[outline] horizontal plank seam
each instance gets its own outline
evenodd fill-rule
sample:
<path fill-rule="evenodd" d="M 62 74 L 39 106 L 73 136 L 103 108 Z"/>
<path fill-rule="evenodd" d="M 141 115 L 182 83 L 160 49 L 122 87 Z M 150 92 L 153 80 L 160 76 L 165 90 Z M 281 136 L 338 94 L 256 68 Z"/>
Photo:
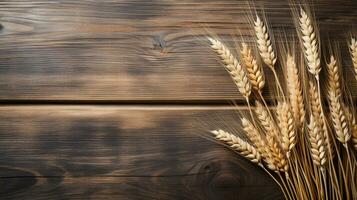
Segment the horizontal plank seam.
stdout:
<path fill-rule="evenodd" d="M 233 100 L 235 99 L 229 100 L 12 100 L 6 99 L 8 100 L 0 100 L 0 106 L 25 105 L 107 105 L 130 106 L 241 106 L 247 106 L 247 102 L 243 100 Z M 275 105 L 274 101 L 270 100 L 266 100 L 267 106 L 273 106 Z M 251 105 L 255 105 L 253 100 L 249 102 Z M 354 102 L 355 105 L 357 105 L 357 98 Z"/>
<path fill-rule="evenodd" d="M 0 100 L 0 105 L 214 105 L 212 106 L 219 105 L 225 105 L 223 106 L 232 105 L 245 105 L 246 103 L 245 101 L 237 100 L 12 100 Z"/>

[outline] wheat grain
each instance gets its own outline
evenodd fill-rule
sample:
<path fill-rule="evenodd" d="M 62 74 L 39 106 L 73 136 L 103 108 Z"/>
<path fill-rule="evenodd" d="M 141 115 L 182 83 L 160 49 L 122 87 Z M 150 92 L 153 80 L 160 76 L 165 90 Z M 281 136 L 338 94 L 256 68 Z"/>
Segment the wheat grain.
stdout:
<path fill-rule="evenodd" d="M 243 127 L 243 128 L 246 134 L 250 141 L 252 141 L 254 145 L 257 149 L 258 151 L 261 155 L 268 168 L 274 171 L 278 170 L 277 169 L 274 164 L 274 160 L 269 148 L 270 147 L 266 144 L 266 140 L 264 136 L 260 133 L 259 132 L 250 121 L 245 118 L 243 118 L 241 119 Z"/>
<path fill-rule="evenodd" d="M 321 118 L 320 117 L 322 114 L 322 108 L 319 99 L 319 95 L 317 89 L 315 85 L 312 81 L 309 81 L 309 96 L 310 104 L 312 112 L 312 113 L 315 117 Z"/>
<path fill-rule="evenodd" d="M 330 56 L 330 61 L 327 65 L 328 79 L 328 93 L 334 97 L 338 98 L 341 96 L 342 92 L 341 93 L 340 79 L 339 75 L 337 62 L 334 56 Z"/>
<path fill-rule="evenodd" d="M 309 17 L 303 9 L 301 9 L 300 12 L 300 27 L 302 35 L 301 38 L 303 43 L 304 49 L 304 53 L 307 63 L 308 67 L 308 71 L 312 74 L 316 76 L 318 76 L 319 73 L 321 69 L 320 62 L 319 50 L 319 46 L 317 41 L 316 32 Z"/>
<path fill-rule="evenodd" d="M 352 128 L 352 144 L 356 151 L 357 151 L 357 125 L 355 124 Z"/>
<path fill-rule="evenodd" d="M 323 113 L 322 107 L 319 99 L 319 95 L 317 89 L 315 85 L 311 80 L 309 83 L 309 94 L 310 100 L 311 112 L 314 118 L 314 123 L 316 124 L 315 126 L 318 130 L 315 131 L 322 133 L 326 136 L 326 140 L 328 139 L 327 134 L 327 130 L 324 118 Z"/>
<path fill-rule="evenodd" d="M 356 118 L 354 114 L 348 106 L 344 105 L 343 106 L 343 107 L 346 113 L 347 118 L 349 122 L 349 124 L 351 135 L 351 141 L 353 146 L 357 151 L 357 129 Z"/>
<path fill-rule="evenodd" d="M 342 107 L 340 98 L 341 94 L 341 90 L 340 83 L 339 79 L 338 66 L 334 57 L 330 56 L 330 61 L 327 65 L 328 77 L 328 95 L 330 107 L 331 116 L 336 134 L 338 140 L 342 143 L 346 145 L 351 136 L 348 129 L 348 123 L 343 107 Z"/>
<path fill-rule="evenodd" d="M 327 150 L 324 137 L 320 130 L 321 130 L 320 124 L 316 121 L 316 117 L 311 114 L 310 117 L 310 122 L 308 126 L 309 132 L 308 130 L 310 145 L 310 149 L 312 158 L 315 165 L 322 167 L 324 166 L 327 160 Z"/>
<path fill-rule="evenodd" d="M 225 67 L 230 74 L 235 83 L 238 88 L 239 92 L 245 97 L 248 98 L 251 93 L 251 85 L 248 79 L 245 71 L 241 66 L 236 58 L 224 44 L 217 40 L 212 38 L 208 38 L 211 44 L 211 47 L 221 59 L 225 66 Z"/>
<path fill-rule="evenodd" d="M 257 60 L 254 57 L 251 50 L 246 43 L 242 43 L 242 48 L 240 52 L 247 71 L 247 75 L 252 85 L 253 89 L 261 93 L 263 88 L 265 84 L 265 78 L 264 73 L 261 67 L 257 64 Z"/>
<path fill-rule="evenodd" d="M 292 150 L 296 143 L 296 135 L 293 115 L 289 104 L 285 102 L 279 102 L 277 108 L 278 123 L 281 133 L 282 137 L 281 144 L 282 149 L 286 152 L 288 158 L 289 156 L 290 158 L 290 151 Z"/>
<path fill-rule="evenodd" d="M 350 48 L 351 56 L 353 63 L 355 73 L 355 77 L 357 81 L 357 40 L 355 38 L 351 38 Z"/>
<path fill-rule="evenodd" d="M 256 16 L 256 20 L 254 23 L 255 27 L 255 31 L 257 39 L 257 41 L 259 52 L 265 64 L 271 68 L 273 68 L 275 64 L 277 59 L 274 51 L 272 45 L 271 39 L 268 32 L 267 28 L 263 21 L 258 17 L 260 16 Z"/>
<path fill-rule="evenodd" d="M 261 158 L 260 154 L 256 149 L 254 146 L 250 145 L 250 144 L 239 137 L 232 134 L 224 131 L 222 130 L 215 130 L 211 132 L 215 135 L 216 139 L 217 139 L 225 143 L 240 154 L 252 162 L 257 164 L 261 163 Z"/>
<path fill-rule="evenodd" d="M 305 111 L 301 85 L 299 78 L 298 70 L 294 59 L 291 55 L 287 55 L 287 75 L 286 79 L 290 102 L 291 104 L 292 110 L 294 114 L 294 118 L 296 123 L 296 127 L 301 127 L 302 130 L 305 117 Z"/>

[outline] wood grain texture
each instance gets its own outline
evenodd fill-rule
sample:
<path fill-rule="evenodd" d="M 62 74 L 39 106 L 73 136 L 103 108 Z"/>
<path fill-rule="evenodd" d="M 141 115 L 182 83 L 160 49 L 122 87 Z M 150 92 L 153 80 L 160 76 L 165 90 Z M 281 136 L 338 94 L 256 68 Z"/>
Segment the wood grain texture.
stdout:
<path fill-rule="evenodd" d="M 64 0 L 55 0 L 21 1 L 5 0 L 0 2 L 0 100 L 150 100 L 214 100 L 241 99 L 230 78 L 206 45 L 198 37 L 207 33 L 205 28 L 227 40 L 232 40 L 231 34 L 237 34 L 237 29 L 247 36 L 251 29 L 245 18 L 248 6 L 244 1 L 230 0 L 218 1 L 170 0 L 172 1 L 156 0 L 149 1 L 143 0 L 105 0 L 101 1 L 83 0 L 74 1 Z M 331 40 L 345 42 L 347 29 L 353 30 L 357 13 L 357 2 L 349 0 L 336 1 L 326 0 L 310 4 L 315 7 L 316 15 L 322 33 L 329 36 Z M 286 0 L 278 1 L 255 1 L 258 11 L 263 8 L 273 27 L 278 33 L 282 31 L 293 32 L 290 11 Z M 356 97 L 356 84 L 349 75 L 346 80 L 351 84 L 351 90 Z M 345 68 L 347 72 L 351 71 L 348 61 Z M 342 55 L 348 53 L 346 48 Z"/>
<path fill-rule="evenodd" d="M 190 199 L 282 199 L 281 192 L 265 172 L 226 148 L 203 137 L 208 130 L 229 125 L 232 132 L 238 116 L 234 110 L 221 107 L 143 107 L 99 106 L 0 106 L 0 199 Z"/>

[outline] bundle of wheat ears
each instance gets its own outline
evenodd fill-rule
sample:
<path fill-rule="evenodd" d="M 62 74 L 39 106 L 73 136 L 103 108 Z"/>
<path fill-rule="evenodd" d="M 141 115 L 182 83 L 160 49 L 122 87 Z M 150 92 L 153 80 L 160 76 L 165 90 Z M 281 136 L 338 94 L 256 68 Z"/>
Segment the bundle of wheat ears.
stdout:
<path fill-rule="evenodd" d="M 272 34 L 267 25 L 266 21 L 258 16 L 254 17 L 254 31 L 256 36 L 256 49 L 251 46 L 244 42 L 238 45 L 237 54 L 215 37 L 207 37 L 210 47 L 220 59 L 246 101 L 249 111 L 241 120 L 243 129 L 241 133 L 232 133 L 222 130 L 211 131 L 218 140 L 263 169 L 280 187 L 286 199 L 357 199 L 357 176 L 356 170 L 357 132 L 356 113 L 353 106 L 354 102 L 343 83 L 341 60 L 349 64 L 354 71 L 357 81 L 357 40 L 352 36 L 348 42 L 350 57 L 339 59 L 340 55 L 336 48 L 327 48 L 326 52 L 321 52 L 318 30 L 311 14 L 307 9 L 299 8 L 295 10 L 297 35 L 301 47 L 298 51 L 291 45 L 278 55 L 272 38 Z M 264 75 L 263 66 L 274 75 L 275 96 L 268 101 L 263 94 L 266 79 Z M 268 103 L 277 104 L 273 109 L 269 109 Z M 278 66 L 283 73 L 277 73 Z M 326 63 L 321 58 L 322 54 L 326 59 Z M 320 78 L 322 73 L 325 79 Z M 254 106 L 249 105 L 254 101 Z M 258 53 L 254 54 L 254 48 Z"/>

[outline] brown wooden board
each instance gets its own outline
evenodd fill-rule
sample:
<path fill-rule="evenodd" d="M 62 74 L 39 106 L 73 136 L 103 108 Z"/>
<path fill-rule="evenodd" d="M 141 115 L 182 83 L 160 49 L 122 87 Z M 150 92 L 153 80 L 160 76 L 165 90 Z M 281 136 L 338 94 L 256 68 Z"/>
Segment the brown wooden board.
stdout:
<path fill-rule="evenodd" d="M 237 112 L 228 107 L 197 107 L 179 106 L 173 107 L 157 106 L 153 107 L 115 106 L 0 106 L 0 199 L 190 199 L 282 199 L 282 195 L 276 185 L 263 170 L 225 147 L 206 138 L 208 129 L 221 128 L 234 131 L 239 125 Z"/>
<path fill-rule="evenodd" d="M 198 38 L 209 31 L 229 40 L 239 31 L 248 36 L 251 29 L 245 17 L 249 6 L 245 1 L 235 0 L 213 1 L 174 0 L 170 1 L 158 0 L 149 1 L 143 0 L 106 0 L 100 1 L 80 0 L 76 1 L 62 0 L 15 1 L 3 0 L 0 4 L 0 100 L 169 100 L 214 100 L 241 99 L 230 78 L 204 42 Z M 345 43 L 349 30 L 353 30 L 357 14 L 357 1 L 347 0 L 336 1 L 327 0 L 310 3 L 313 7 L 323 35 L 328 35 L 331 41 L 341 41 L 343 50 L 342 55 L 348 54 Z M 291 17 L 290 9 L 286 0 L 255 1 L 259 12 L 262 8 L 276 32 L 294 32 Z M 354 96 L 356 85 L 353 76 L 347 76 Z M 349 59 L 342 59 L 347 62 L 344 68 L 348 74 L 352 70 Z"/>

